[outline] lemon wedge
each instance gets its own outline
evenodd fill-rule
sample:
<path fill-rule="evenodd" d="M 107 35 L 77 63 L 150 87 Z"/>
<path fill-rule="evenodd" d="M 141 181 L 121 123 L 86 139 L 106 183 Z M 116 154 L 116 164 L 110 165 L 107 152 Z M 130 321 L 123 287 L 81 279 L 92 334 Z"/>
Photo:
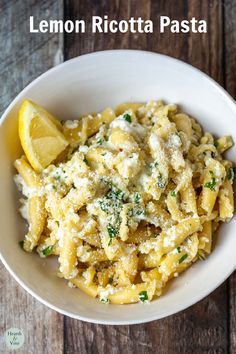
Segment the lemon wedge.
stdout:
<path fill-rule="evenodd" d="M 43 108 L 30 100 L 24 100 L 19 111 L 19 135 L 22 147 L 28 160 L 35 171 L 40 172 L 56 159 L 66 148 L 69 144 L 62 133 L 62 127 L 60 122 L 52 115 Z"/>

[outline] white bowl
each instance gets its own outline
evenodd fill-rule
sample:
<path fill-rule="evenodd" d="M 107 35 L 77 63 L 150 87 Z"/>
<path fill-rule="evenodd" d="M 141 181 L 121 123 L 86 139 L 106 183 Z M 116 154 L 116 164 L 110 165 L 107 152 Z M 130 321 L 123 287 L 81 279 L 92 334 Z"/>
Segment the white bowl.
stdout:
<path fill-rule="evenodd" d="M 18 204 L 16 190 L 12 178 L 14 173 L 13 162 L 20 154 L 20 146 L 17 131 L 17 113 L 23 98 L 27 97 L 42 105 L 61 119 L 73 119 L 85 112 L 101 110 L 105 107 L 128 101 L 147 101 L 151 99 L 162 99 L 169 103 L 178 103 L 183 110 L 197 119 L 205 129 L 219 136 L 230 133 L 236 142 L 236 106 L 234 101 L 220 86 L 207 76 L 191 66 L 167 56 L 147 52 L 128 50 L 116 50 L 85 55 L 66 62 L 48 71 L 34 81 L 20 93 L 5 112 L 0 122 L 0 203 L 1 207 L 0 220 L 1 235 L 0 240 L 1 259 L 8 270 L 21 286 L 41 302 L 55 310 L 69 316 L 86 321 L 105 324 L 130 324 L 141 323 L 162 318 L 184 309 L 202 299 L 223 282 L 236 268 L 235 250 L 236 246 L 236 222 L 235 218 L 229 224 L 221 225 L 214 250 L 206 261 L 198 262 L 178 278 L 173 281 L 163 296 L 148 304 L 116 305 L 105 305 L 76 289 L 69 288 L 65 281 L 56 277 L 55 262 L 50 259 L 42 260 L 35 254 L 27 254 L 20 249 L 18 242 L 23 238 L 24 224 L 17 211 Z M 236 149 L 234 146 L 228 154 L 229 158 L 235 162 Z"/>

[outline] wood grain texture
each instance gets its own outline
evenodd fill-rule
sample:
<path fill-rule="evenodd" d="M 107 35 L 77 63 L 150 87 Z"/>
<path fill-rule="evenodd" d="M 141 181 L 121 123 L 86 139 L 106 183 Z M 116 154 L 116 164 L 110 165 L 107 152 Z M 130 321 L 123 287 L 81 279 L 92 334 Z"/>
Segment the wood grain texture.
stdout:
<path fill-rule="evenodd" d="M 236 99 L 236 0 L 225 0 L 224 5 L 224 22 L 225 26 L 224 31 L 224 46 L 225 50 L 224 54 L 225 72 L 225 84 L 227 91 L 231 94 L 234 99 Z"/>
<path fill-rule="evenodd" d="M 224 35 L 225 50 L 224 52 L 225 74 L 225 87 L 235 100 L 236 98 L 236 0 L 225 0 L 224 5 L 224 24 L 225 22 Z M 229 281 L 229 318 L 229 350 L 231 354 L 236 353 L 236 271 L 230 278 Z"/>
<path fill-rule="evenodd" d="M 39 34 L 29 33 L 29 18 L 32 14 L 36 21 L 43 19 L 49 19 L 50 17 L 63 18 L 63 0 L 44 0 L 39 2 L 36 0 L 26 0 L 23 5 L 22 1 L 18 0 L 9 0 L 7 1 L 0 1 L 0 13 L 1 15 L 0 28 L 1 39 L 0 44 L 0 71 L 1 81 L 0 100 L 1 104 L 0 108 L 1 114 L 3 110 L 16 95 L 19 92 L 31 81 L 49 68 L 63 61 L 63 36 L 56 34 Z"/>
<path fill-rule="evenodd" d="M 75 353 L 93 353 L 126 354 L 137 353 L 144 354 L 148 353 L 153 354 L 196 353 L 200 354 L 209 353 L 227 353 L 227 342 L 226 319 L 222 314 L 222 309 L 224 305 L 221 293 L 222 289 L 218 289 L 213 294 L 196 305 L 181 313 L 162 320 L 140 325 L 126 326 L 104 326 L 84 323 L 66 318 L 65 346 L 66 353 L 70 354 Z"/>
<path fill-rule="evenodd" d="M 223 27 L 224 23 L 223 14 L 223 3 L 217 0 L 203 1 L 178 1 L 178 6 L 174 6 L 173 2 L 164 0 L 154 1 L 139 1 L 137 7 L 137 1 L 124 1 L 120 0 L 114 1 L 79 1 L 65 0 L 65 16 L 69 19 L 82 18 L 87 21 L 95 14 L 101 16 L 108 14 L 111 19 L 118 19 L 141 16 L 144 20 L 151 18 L 156 25 L 160 15 L 164 14 L 173 19 L 180 20 L 193 17 L 206 19 L 208 23 L 208 34 L 174 34 L 169 31 L 161 35 L 157 29 L 151 34 L 99 34 L 93 35 L 90 30 L 85 34 L 77 34 L 65 36 L 65 59 L 97 50 L 125 48 L 143 49 L 170 55 L 190 63 L 208 74 L 221 84 L 224 84 Z M 230 345 L 228 334 L 228 324 L 229 320 L 227 284 L 225 283 L 211 295 L 187 310 L 166 319 L 142 325 L 126 326 L 105 326 L 82 323 L 69 318 L 65 318 L 65 349 L 66 353 L 131 353 L 156 353 L 160 354 L 195 353 L 228 353 Z M 235 304 L 231 304 L 231 309 Z"/>
<path fill-rule="evenodd" d="M 58 35 L 53 35 L 29 34 L 29 16 L 34 15 L 36 19 L 48 18 L 52 16 L 59 17 L 63 17 L 63 9 L 62 2 L 57 0 L 44 1 L 30 0 L 20 1 L 22 0 L 5 0 L 0 2 L 0 74 L 1 80 L 0 84 L 1 88 L 0 93 L 0 111 L 2 112 L 13 98 L 30 82 L 39 75 L 62 60 L 63 46 L 63 37 Z M 3 335 L 5 330 L 14 327 L 20 328 L 24 332 L 25 338 L 25 345 L 16 353 L 25 354 L 55 353 L 59 354 L 63 352 L 63 316 L 60 315 L 41 304 L 19 286 L 1 264 L 0 271 L 0 298 L 1 302 L 0 311 L 0 353 L 11 353 L 6 349 Z"/>
<path fill-rule="evenodd" d="M 78 55 L 100 50 L 125 48 L 149 50 L 173 56 L 190 63 L 207 73 L 222 85 L 236 98 L 236 0 L 211 0 L 207 1 L 183 0 L 174 1 L 170 0 L 63 0 L 48 0 L 24 0 L 0 0 L 0 74 L 1 78 L 0 103 L 0 113 L 23 87 L 44 71 L 63 60 L 63 53 L 66 60 Z M 6 328 L 15 327 L 22 328 L 26 336 L 26 345 L 17 353 L 96 354 L 125 354 L 140 353 L 177 354 L 236 353 L 236 274 L 204 300 L 184 311 L 168 318 L 142 325 L 126 326 L 107 326 L 88 324 L 59 315 L 40 304 L 18 286 L 1 265 L 0 270 L 0 298 L 1 302 L 0 313 L 0 330 L 2 334 Z M 144 19 L 152 19 L 155 25 L 154 34 L 101 34 L 92 34 L 90 30 L 83 34 L 56 35 L 50 34 L 29 34 L 28 21 L 30 15 L 34 15 L 36 20 L 43 19 L 63 19 L 63 9 L 65 19 L 83 19 L 89 22 L 92 15 L 108 15 L 113 19 L 126 19 L 140 16 Z M 208 23 L 208 34 L 174 34 L 168 31 L 164 34 L 159 34 L 158 26 L 159 15 L 166 15 L 178 20 L 194 17 L 207 19 Z M 6 353 L 3 337 L 0 335 L 0 352 Z"/>

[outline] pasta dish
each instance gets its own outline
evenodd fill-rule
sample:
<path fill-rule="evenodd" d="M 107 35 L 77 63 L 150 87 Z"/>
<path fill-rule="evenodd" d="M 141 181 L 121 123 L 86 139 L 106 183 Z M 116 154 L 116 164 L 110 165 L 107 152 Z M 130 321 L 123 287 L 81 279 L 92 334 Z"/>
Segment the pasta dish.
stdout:
<path fill-rule="evenodd" d="M 69 287 L 77 287 L 92 297 L 98 297 L 102 303 L 124 304 L 138 302 L 146 303 L 160 296 L 168 281 L 175 277 L 198 260 L 204 260 L 212 251 L 213 235 L 220 223 L 230 221 L 234 214 L 233 185 L 235 167 L 221 155 L 234 144 L 230 135 L 215 139 L 210 133 L 205 133 L 194 119 L 182 112 L 173 104 L 167 105 L 160 101 L 151 101 L 145 104 L 125 103 L 117 106 L 115 110 L 108 108 L 101 113 L 84 115 L 80 119 L 61 122 L 44 109 L 31 101 L 25 100 L 22 105 L 19 116 L 19 135 L 25 155 L 14 162 L 18 173 L 14 180 L 23 195 L 20 199 L 20 212 L 30 226 L 21 246 L 28 252 L 36 250 L 40 257 L 57 256 L 59 264 L 58 276 L 67 279 Z"/>

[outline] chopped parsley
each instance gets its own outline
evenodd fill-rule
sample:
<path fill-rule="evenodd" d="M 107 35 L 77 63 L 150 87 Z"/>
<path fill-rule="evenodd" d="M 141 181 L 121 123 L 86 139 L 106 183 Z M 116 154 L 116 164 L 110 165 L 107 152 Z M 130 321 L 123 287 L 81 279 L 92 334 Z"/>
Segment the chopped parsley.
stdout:
<path fill-rule="evenodd" d="M 122 190 L 115 186 L 112 186 L 111 190 L 110 190 L 106 196 L 109 199 L 114 199 L 123 200 L 124 194 L 124 192 Z"/>
<path fill-rule="evenodd" d="M 214 141 L 214 145 L 217 149 L 219 145 L 219 142 L 216 140 Z"/>
<path fill-rule="evenodd" d="M 114 283 L 113 282 L 113 275 L 111 275 L 110 277 L 109 275 L 108 282 L 110 284 Z"/>
<path fill-rule="evenodd" d="M 115 228 L 112 224 L 108 224 L 107 229 L 108 234 L 109 236 L 109 240 L 108 245 L 109 247 L 112 243 L 113 238 L 117 236 L 118 232 L 117 228 Z"/>
<path fill-rule="evenodd" d="M 159 174 L 157 183 L 159 187 L 159 188 L 163 189 L 165 186 L 165 182 L 163 178 L 162 174 Z"/>
<path fill-rule="evenodd" d="M 174 190 L 173 191 L 172 190 L 170 194 L 172 197 L 176 197 L 176 191 Z"/>
<path fill-rule="evenodd" d="M 121 200 L 117 199 L 110 199 L 106 196 L 104 197 L 99 199 L 98 202 L 99 205 L 102 211 L 106 212 L 109 216 L 109 218 L 111 217 L 117 219 L 116 222 L 117 224 L 119 217 L 119 215 L 121 211 L 123 204 Z M 113 222 L 112 223 L 113 225 Z"/>
<path fill-rule="evenodd" d="M 106 152 L 105 152 L 101 154 L 101 156 L 105 156 L 106 154 Z"/>
<path fill-rule="evenodd" d="M 162 254 L 161 258 L 165 258 L 167 255 L 167 253 L 163 254 Z"/>
<path fill-rule="evenodd" d="M 136 204 L 140 203 L 141 197 L 139 193 L 135 193 L 134 196 L 134 201 Z"/>
<path fill-rule="evenodd" d="M 102 178 L 101 181 L 103 181 L 110 189 L 111 190 L 107 193 L 106 198 L 111 199 L 117 199 L 123 201 L 125 193 L 119 188 L 112 183 L 112 181 Z"/>
<path fill-rule="evenodd" d="M 104 177 L 101 177 L 101 182 L 103 182 L 109 189 L 105 196 L 104 197 L 99 199 L 98 203 L 102 211 L 106 212 L 107 216 L 107 229 L 106 227 L 109 237 L 108 245 L 109 247 L 112 243 L 112 239 L 117 236 L 120 226 L 121 222 L 120 213 L 122 209 L 123 205 L 123 200 L 125 193 L 120 189 L 113 184 L 111 180 Z"/>
<path fill-rule="evenodd" d="M 230 167 L 227 172 L 227 179 L 231 181 L 234 179 L 236 172 L 236 168 L 234 167 Z"/>
<path fill-rule="evenodd" d="M 132 122 L 132 120 L 130 114 L 127 113 L 123 115 L 123 119 L 130 123 Z"/>
<path fill-rule="evenodd" d="M 135 208 L 128 208 L 128 216 L 131 217 L 137 217 L 144 216 L 146 213 L 144 208 L 141 208 L 137 207 Z"/>
<path fill-rule="evenodd" d="M 148 296 L 147 291 L 141 291 L 139 294 L 139 300 L 142 302 L 144 302 L 148 300 Z"/>
<path fill-rule="evenodd" d="M 216 179 L 213 174 L 213 171 L 209 171 L 209 172 L 211 175 L 212 176 L 211 181 L 205 183 L 204 186 L 205 188 L 209 188 L 211 191 L 215 191 L 216 181 Z"/>
<path fill-rule="evenodd" d="M 52 252 L 53 250 L 53 246 L 51 245 L 47 247 L 43 250 L 42 251 L 42 252 L 45 257 L 49 256 Z"/>
<path fill-rule="evenodd" d="M 107 212 L 108 212 L 109 208 L 109 204 L 104 200 L 99 200 L 98 202 L 102 211 Z"/>
<path fill-rule="evenodd" d="M 20 242 L 19 240 L 19 246 L 22 248 L 20 249 L 24 249 L 24 241 L 22 239 Z"/>
<path fill-rule="evenodd" d="M 103 139 L 99 138 L 97 141 L 97 144 L 102 145 L 103 143 Z"/>
<path fill-rule="evenodd" d="M 111 301 L 107 298 L 104 298 L 100 299 L 100 303 L 101 302 L 105 304 L 109 303 Z"/>
<path fill-rule="evenodd" d="M 52 185 L 52 188 L 55 190 L 58 188 L 54 185 Z"/>
<path fill-rule="evenodd" d="M 177 252 L 180 253 L 181 253 L 181 247 L 179 247 L 181 246 L 177 247 Z"/>
<path fill-rule="evenodd" d="M 178 262 L 180 265 L 183 261 L 184 263 L 185 258 L 186 260 L 188 256 L 188 254 L 184 254 L 179 260 Z"/>

